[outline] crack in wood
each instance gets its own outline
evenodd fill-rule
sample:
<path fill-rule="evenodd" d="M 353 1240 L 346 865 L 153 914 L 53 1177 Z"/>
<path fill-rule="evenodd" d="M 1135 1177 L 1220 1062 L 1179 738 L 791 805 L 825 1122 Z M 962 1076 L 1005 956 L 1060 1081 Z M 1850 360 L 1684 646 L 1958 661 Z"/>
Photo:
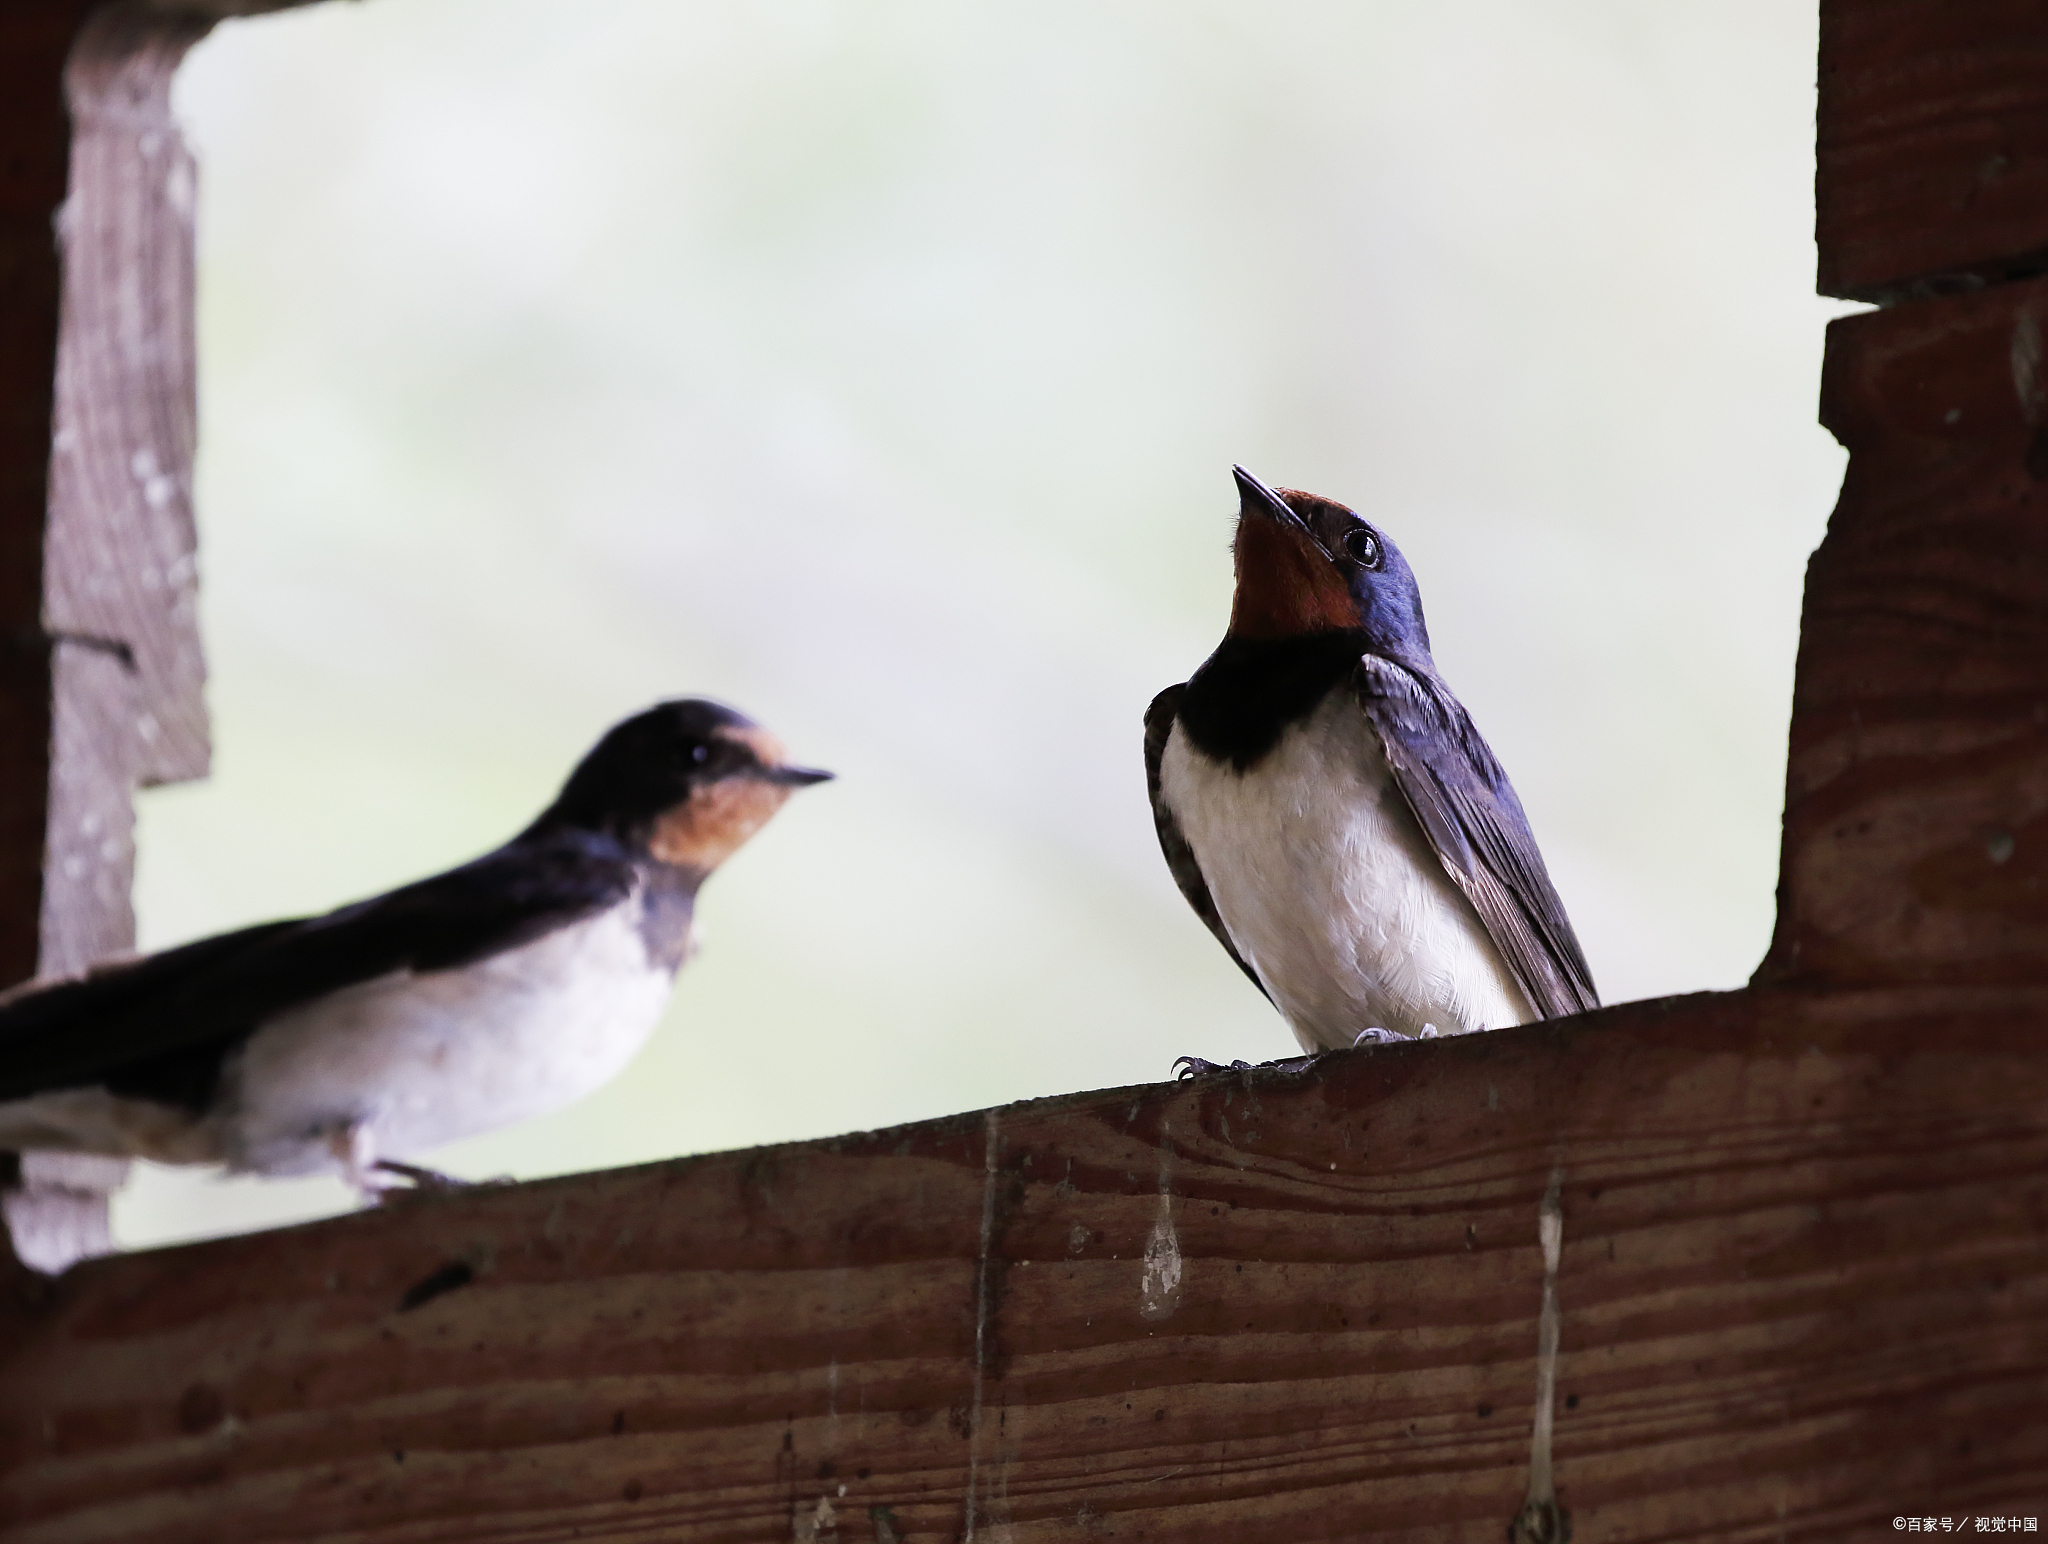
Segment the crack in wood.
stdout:
<path fill-rule="evenodd" d="M 444 1265 L 407 1288 L 398 1301 L 397 1312 L 412 1311 L 439 1297 L 468 1285 L 476 1279 L 476 1269 L 466 1260 L 455 1260 Z"/>
<path fill-rule="evenodd" d="M 1140 1287 L 1140 1317 L 1150 1322 L 1170 1318 L 1180 1301 L 1184 1263 L 1173 1221 L 1173 1147 L 1168 1124 L 1162 1119 L 1160 1141 L 1158 1214 L 1144 1250 Z"/>
<path fill-rule="evenodd" d="M 132 675 L 138 668 L 133 647 L 123 640 L 80 633 L 59 631 L 46 634 L 48 641 L 53 644 L 68 644 L 112 656 Z"/>
<path fill-rule="evenodd" d="M 1561 1327 L 1556 1284 L 1561 1258 L 1563 1222 L 1560 1198 L 1564 1171 L 1562 1165 L 1554 1167 L 1539 1207 L 1538 1230 L 1544 1269 L 1538 1331 L 1537 1388 L 1531 1445 L 1530 1476 L 1525 1503 L 1508 1530 L 1511 1544 L 1568 1544 L 1571 1534 L 1569 1514 L 1556 1501 L 1552 1461 L 1556 1392 L 1556 1369 Z"/>
<path fill-rule="evenodd" d="M 992 1108 L 984 1116 L 984 1178 L 976 1279 L 976 1318 L 971 1400 L 968 1420 L 969 1458 L 963 1522 L 963 1544 L 972 1544 L 980 1518 L 980 1479 L 985 1382 L 993 1349 L 992 1326 L 996 1289 L 994 1253 L 999 1184 L 1000 1112 Z"/>

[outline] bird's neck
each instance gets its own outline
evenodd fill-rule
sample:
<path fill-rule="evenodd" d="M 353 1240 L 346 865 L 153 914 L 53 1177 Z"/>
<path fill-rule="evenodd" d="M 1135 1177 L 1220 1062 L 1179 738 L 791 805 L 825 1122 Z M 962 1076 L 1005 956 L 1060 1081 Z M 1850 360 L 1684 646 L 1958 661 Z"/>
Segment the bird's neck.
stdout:
<path fill-rule="evenodd" d="M 650 959 L 672 971 L 679 968 L 690 952 L 695 897 L 706 873 L 648 859 L 640 864 L 640 906 L 639 929 Z"/>
<path fill-rule="evenodd" d="M 1192 747 L 1211 759 L 1247 771 L 1273 749 L 1287 728 L 1310 717 L 1332 690 L 1349 681 L 1367 644 L 1363 632 L 1346 630 L 1303 634 L 1280 638 L 1250 638 L 1229 634 L 1189 681 L 1177 718 Z"/>

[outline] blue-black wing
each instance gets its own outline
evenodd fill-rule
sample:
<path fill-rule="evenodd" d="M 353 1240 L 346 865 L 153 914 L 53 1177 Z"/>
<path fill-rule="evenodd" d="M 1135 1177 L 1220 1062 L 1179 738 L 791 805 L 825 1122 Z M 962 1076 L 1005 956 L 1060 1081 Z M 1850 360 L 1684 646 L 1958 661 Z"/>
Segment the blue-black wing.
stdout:
<path fill-rule="evenodd" d="M 259 925 L 92 971 L 78 978 L 20 988 L 0 999 L 0 1100 L 62 1088 L 102 1084 L 116 1092 L 199 1108 L 209 1099 L 222 1059 L 267 1019 L 322 995 L 399 970 L 429 972 L 473 963 L 621 901 L 632 891 L 636 868 L 626 851 L 610 839 L 576 831 L 523 839 L 461 867 L 322 916 Z"/>
<path fill-rule="evenodd" d="M 1271 1000 L 1261 980 L 1236 949 L 1222 921 L 1195 856 L 1161 790 L 1161 762 L 1185 688 L 1185 683 L 1167 688 L 1156 696 L 1146 711 L 1144 745 L 1148 792 L 1159 841 L 1170 872 L 1189 904 L 1251 982 Z"/>
<path fill-rule="evenodd" d="M 1440 682 L 1373 655 L 1362 658 L 1355 680 L 1359 702 L 1377 734 L 1394 777 L 1448 874 L 1473 904 L 1494 943 L 1540 1015 L 1550 1018 L 1585 1011 L 1600 1005 L 1588 965 L 1509 780 L 1467 714 Z"/>

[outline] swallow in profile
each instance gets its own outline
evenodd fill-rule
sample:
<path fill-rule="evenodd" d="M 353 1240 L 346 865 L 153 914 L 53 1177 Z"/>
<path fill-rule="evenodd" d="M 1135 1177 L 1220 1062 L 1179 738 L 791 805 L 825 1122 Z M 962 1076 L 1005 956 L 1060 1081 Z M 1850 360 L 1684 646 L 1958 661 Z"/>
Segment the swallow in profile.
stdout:
<path fill-rule="evenodd" d="M 1159 840 L 1179 889 L 1236 963 L 1282 1013 L 1305 1051 L 1497 1028 L 1597 1007 L 1589 968 L 1508 777 L 1433 664 L 1416 579 L 1387 535 L 1343 505 L 1299 491 L 1272 489 L 1236 468 L 1241 507 L 1234 539 L 1235 595 L 1225 639 L 1187 682 L 1159 693 L 1144 716 L 1147 777 Z M 1211 1064 L 1183 1057 L 1193 1072 Z"/>
<path fill-rule="evenodd" d="M 776 813 L 794 789 L 832 776 L 789 764 L 779 741 L 738 713 L 708 700 L 670 700 L 615 725 L 579 763 L 552 804 L 507 844 L 463 866 L 325 915 L 253 926 L 57 982 L 32 984 L 0 997 L 0 1150 L 49 1149 L 204 1165 L 279 1177 L 337 1172 L 367 1198 L 403 1182 L 440 1178 L 402 1160 L 442 1144 L 556 1110 L 607 1083 L 646 1042 L 668 1002 L 676 973 L 691 951 L 694 904 L 701 884 Z"/>

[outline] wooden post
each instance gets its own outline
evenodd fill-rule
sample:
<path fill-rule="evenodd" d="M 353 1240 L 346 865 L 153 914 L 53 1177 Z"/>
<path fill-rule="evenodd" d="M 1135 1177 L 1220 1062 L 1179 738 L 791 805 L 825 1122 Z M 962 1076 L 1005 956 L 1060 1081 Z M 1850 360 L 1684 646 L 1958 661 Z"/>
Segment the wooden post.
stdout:
<path fill-rule="evenodd" d="M 6 132 L 22 174 L 12 181 L 6 247 L 15 334 L 7 358 L 3 491 L 5 668 L 0 674 L 0 980 L 63 974 L 132 948 L 133 789 L 205 774 L 208 749 L 196 618 L 195 539 L 190 504 L 195 389 L 192 326 L 193 167 L 169 113 L 169 82 L 178 60 L 210 23 L 131 7 L 19 6 L 0 25 L 0 48 L 26 76 L 8 96 Z M 30 1153 L 13 1156 L 0 1203 L 17 1254 L 37 1265 L 57 1264 L 108 1247 L 106 1193 L 125 1177 L 125 1163 Z"/>
<path fill-rule="evenodd" d="M 1885 306 L 1830 327 L 1821 417 L 1852 454 L 1840 502 L 1810 567 L 1795 693 L 1777 934 L 1759 979 L 1816 986 L 2033 984 L 2048 981 L 2048 394 L 2042 332 L 2047 306 L 2048 184 L 2048 12 L 2018 3 L 1828 0 L 1822 5 L 1817 195 L 1820 288 Z"/>
<path fill-rule="evenodd" d="M 1866 1539 L 1928 1516 L 1957 1526 L 2048 1511 L 2048 901 L 2048 383 L 2042 359 L 2048 200 L 2007 196 L 2048 116 L 2048 16 L 2016 4 L 1829 0 L 1822 8 L 1821 265 L 1827 287 L 1893 302 L 1830 328 L 1822 413 L 1852 453 L 1842 499 L 1809 572 L 1797 681 L 1776 939 L 1752 986 L 1477 1036 L 1334 1055 L 1310 1067 L 1076 1096 L 872 1134 L 407 1202 L 332 1223 L 83 1265 L 0 1325 L 0 1528 L 12 1544 L 262 1540 L 455 1541 L 1353 1540 Z"/>
<path fill-rule="evenodd" d="M 0 661 L 0 983 L 71 973 L 132 948 L 133 789 L 203 776 L 208 763 L 191 494 L 195 425 L 193 326 L 194 167 L 170 113 L 169 84 L 182 54 L 212 26 L 213 15 L 139 3 L 91 7 L 74 0 L 32 0 L 0 16 L 0 136 L 4 136 L 0 247 Z M 33 1153 L 7 1156 L 0 1201 L 17 1253 L 43 1266 L 107 1247 L 106 1192 L 125 1175 L 125 1164 Z"/>

